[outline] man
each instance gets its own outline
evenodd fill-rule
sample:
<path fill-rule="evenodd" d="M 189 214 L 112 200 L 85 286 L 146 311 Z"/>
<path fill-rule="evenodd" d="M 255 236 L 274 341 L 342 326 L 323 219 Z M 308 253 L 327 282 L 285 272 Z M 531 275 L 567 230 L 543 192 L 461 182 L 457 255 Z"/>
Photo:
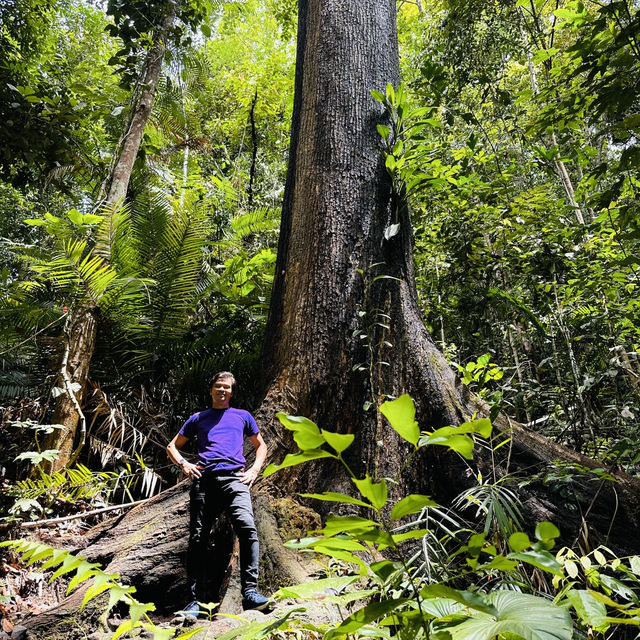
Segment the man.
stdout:
<path fill-rule="evenodd" d="M 246 411 L 229 407 L 235 388 L 235 379 L 232 373 L 224 371 L 214 375 L 209 384 L 213 408 L 191 415 L 167 447 L 169 457 L 193 483 L 190 494 L 190 530 L 187 559 L 187 578 L 193 601 L 184 610 L 187 615 L 197 617 L 199 610 L 198 601 L 207 603 L 205 562 L 210 530 L 214 522 L 224 509 L 228 512 L 240 544 L 241 583 L 244 609 L 266 609 L 269 600 L 257 591 L 258 563 L 259 547 L 249 490 L 256 480 L 267 455 L 267 447 L 251 414 Z M 179 450 L 191 439 L 197 440 L 198 464 L 192 464 L 182 457 Z M 245 437 L 249 439 L 256 449 L 255 463 L 246 470 L 243 446 Z"/>

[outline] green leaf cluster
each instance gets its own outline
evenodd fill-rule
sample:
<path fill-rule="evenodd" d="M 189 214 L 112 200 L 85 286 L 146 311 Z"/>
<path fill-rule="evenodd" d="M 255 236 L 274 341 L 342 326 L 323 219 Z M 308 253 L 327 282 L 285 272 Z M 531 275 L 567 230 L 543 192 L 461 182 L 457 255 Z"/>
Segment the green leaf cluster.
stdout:
<path fill-rule="evenodd" d="M 163 628 L 153 623 L 147 614 L 155 610 L 153 603 L 142 603 L 134 598 L 135 587 L 125 586 L 118 582 L 119 574 L 109 574 L 103 571 L 97 563 L 91 563 L 82 557 L 73 554 L 67 550 L 56 549 L 44 544 L 26 540 L 11 540 L 0 543 L 1 547 L 9 548 L 21 555 L 20 561 L 28 566 L 41 561 L 40 571 L 55 569 L 48 581 L 52 582 L 59 577 L 64 576 L 71 577 L 67 589 L 67 595 L 87 581 L 91 581 L 84 595 L 81 606 L 82 610 L 92 600 L 103 594 L 107 594 L 106 605 L 102 612 L 101 619 L 104 624 L 111 610 L 120 602 L 128 606 L 129 616 L 117 628 L 109 638 L 114 640 L 136 629 L 143 629 L 152 634 L 153 640 L 167 640 L 170 636 L 179 640 L 186 640 L 200 632 L 200 628 L 196 627 L 174 635 L 175 630 Z"/>

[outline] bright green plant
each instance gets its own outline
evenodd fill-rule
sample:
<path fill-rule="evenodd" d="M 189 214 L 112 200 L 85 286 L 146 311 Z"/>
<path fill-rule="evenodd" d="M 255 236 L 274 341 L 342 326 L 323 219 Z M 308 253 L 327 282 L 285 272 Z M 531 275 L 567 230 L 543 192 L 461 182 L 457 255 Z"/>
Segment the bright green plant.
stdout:
<path fill-rule="evenodd" d="M 503 379 L 504 375 L 504 370 L 496 364 L 491 361 L 491 357 L 488 353 L 479 357 L 477 361 L 469 361 L 465 366 L 457 365 L 463 384 L 470 387 L 476 394 L 487 402 L 492 408 L 490 417 L 495 418 L 502 407 L 503 392 L 500 387 L 496 388 L 493 384 Z"/>
<path fill-rule="evenodd" d="M 67 468 L 52 474 L 45 473 L 40 464 L 43 460 L 56 460 L 58 455 L 47 455 L 50 451 L 46 451 L 41 454 L 30 452 L 29 460 L 36 466 L 38 477 L 19 480 L 9 487 L 7 494 L 15 499 L 14 505 L 8 512 L 14 516 L 29 511 L 36 510 L 42 513 L 50 513 L 54 504 L 59 503 L 71 504 L 81 500 L 92 502 L 98 500 L 105 502 L 113 498 L 120 491 L 132 501 L 131 489 L 133 484 L 144 472 L 131 473 L 129 467 L 124 467 L 118 471 L 92 471 L 82 464 L 77 464 L 72 468 Z"/>
<path fill-rule="evenodd" d="M 633 437 L 638 405 L 636 339 L 637 276 L 638 110 L 638 8 L 633 3 L 560 0 L 557 4 L 520 0 L 515 5 L 456 1 L 422 4 L 426 11 L 409 15 L 407 4 L 400 25 L 405 83 L 403 101 L 383 97 L 386 110 L 403 111 L 391 117 L 411 122 L 412 105 L 431 108 L 427 116 L 438 119 L 444 126 L 425 128 L 416 135 L 408 128 L 393 158 L 408 183 L 421 172 L 428 178 L 409 192 L 416 247 L 417 285 L 429 328 L 442 345 L 455 341 L 462 364 L 488 351 L 506 372 L 500 386 L 511 416 L 551 436 L 569 438 L 574 448 L 599 458 L 621 437 Z M 382 130 L 381 145 L 387 152 L 386 130 Z"/>
<path fill-rule="evenodd" d="M 336 628 L 326 630 L 325 638 L 343 637 L 349 634 L 380 635 L 384 637 L 444 637 L 448 633 L 471 633 L 481 618 L 484 637 L 492 637 L 509 627 L 516 634 L 520 628 L 529 638 L 552 620 L 559 638 L 571 638 L 571 621 L 566 611 L 541 598 L 507 591 L 490 594 L 457 589 L 445 584 L 431 583 L 416 571 L 406 553 L 406 542 L 423 539 L 428 532 L 423 528 L 397 532 L 402 520 L 410 516 L 439 506 L 427 496 L 415 494 L 404 497 L 393 505 L 389 504 L 388 480 L 366 476 L 361 479 L 354 476 L 343 458 L 343 453 L 352 443 L 354 435 L 326 432 L 307 419 L 279 414 L 279 419 L 291 432 L 301 452 L 287 455 L 280 465 L 270 465 L 265 472 L 266 477 L 280 469 L 318 458 L 332 458 L 342 463 L 359 497 L 330 492 L 301 495 L 305 497 L 355 506 L 369 511 L 371 517 L 329 515 L 323 528 L 312 533 L 311 537 L 290 543 L 293 548 L 310 550 L 352 563 L 359 575 L 366 578 L 376 596 L 366 605 L 349 616 Z M 484 419 L 422 433 L 415 419 L 415 408 L 408 395 L 382 404 L 380 410 L 400 436 L 413 447 L 406 463 L 424 446 L 446 447 L 471 460 L 475 436 L 489 437 L 491 429 L 490 421 Z M 507 555 L 501 555 L 493 545 L 485 543 L 485 534 L 477 534 L 458 553 L 468 556 L 466 573 L 480 574 L 503 570 L 512 571 L 520 562 L 557 571 L 559 565 L 547 550 L 558 531 L 551 525 L 538 529 L 539 542 L 521 547 Z M 367 564 L 361 556 L 379 557 L 383 550 L 390 551 L 395 560 L 383 560 Z M 364 592 L 360 597 L 369 599 L 371 592 Z M 287 589 L 277 595 L 287 597 Z"/>
<path fill-rule="evenodd" d="M 598 630 L 615 625 L 640 625 L 637 610 L 629 608 L 638 596 L 628 585 L 626 594 L 619 585 L 615 592 L 623 601 L 611 600 L 612 588 L 607 586 L 594 598 L 614 612 L 606 615 L 599 606 L 601 627 L 596 629 L 585 610 L 591 601 L 566 578 L 566 550 L 556 557 L 550 553 L 560 532 L 553 524 L 544 521 L 535 528 L 535 541 L 522 531 L 512 531 L 499 547 L 487 538 L 487 533 L 448 532 L 445 552 L 453 572 L 448 575 L 430 570 L 433 560 L 426 553 L 426 563 L 417 568 L 416 561 L 425 551 L 410 556 L 417 540 L 425 541 L 431 532 L 423 527 L 428 511 L 441 509 L 428 496 L 412 494 L 390 504 L 389 489 L 391 479 L 371 477 L 356 478 L 342 456 L 353 441 L 353 435 L 328 432 L 305 418 L 278 414 L 281 423 L 292 432 L 300 452 L 287 455 L 281 464 L 267 467 L 265 477 L 287 467 L 322 458 L 331 458 L 341 463 L 353 483 L 357 497 L 333 492 L 300 495 L 366 511 L 369 517 L 359 515 L 327 516 L 324 528 L 311 532 L 309 537 L 287 543 L 293 549 L 327 555 L 353 566 L 351 575 L 280 589 L 276 598 L 324 598 L 325 589 L 350 588 L 343 594 L 330 596 L 332 602 L 340 606 L 364 599 L 368 603 L 346 616 L 340 624 L 315 626 L 328 639 L 352 637 L 415 638 L 486 640 L 507 636 L 532 640 L 570 640 L 575 628 L 569 611 L 575 611 L 577 626 Z M 406 463 L 422 448 L 431 445 L 443 445 L 470 460 L 476 437 L 489 438 L 491 422 L 485 419 L 423 433 L 415 421 L 415 406 L 407 395 L 382 404 L 380 410 L 397 433 L 413 447 Z M 555 598 L 539 592 L 526 593 L 521 590 L 532 589 L 526 577 L 531 570 L 548 575 L 560 589 Z M 513 525 L 519 521 L 516 502 L 510 491 L 511 506 L 505 512 Z M 618 558 L 611 562 L 632 572 L 638 561 L 633 559 L 629 568 Z M 402 523 L 415 514 L 421 514 L 409 529 Z M 259 637 L 237 631 L 233 637 Z M 388 559 L 379 560 L 383 551 Z M 592 576 L 592 586 L 598 581 Z"/>
<path fill-rule="evenodd" d="M 481 515 L 485 518 L 484 532 L 487 536 L 494 531 L 499 539 L 507 539 L 511 533 L 521 529 L 524 525 L 520 500 L 514 490 L 507 487 L 510 479 L 506 477 L 493 482 L 485 481 L 481 474 L 478 474 L 478 485 L 462 492 L 453 502 L 453 507 L 461 510 L 476 507 L 476 517 Z"/>
<path fill-rule="evenodd" d="M 97 501 L 104 503 L 120 495 L 130 500 L 134 499 L 132 494 L 141 478 L 145 489 L 149 489 L 148 493 L 152 493 L 154 488 L 149 477 L 150 471 L 141 458 L 137 459 L 141 469 L 133 472 L 128 462 L 120 466 L 117 471 L 93 471 L 81 464 L 66 468 L 52 474 L 47 473 L 43 468 L 42 462 L 58 460 L 58 450 L 39 450 L 38 434 L 47 434 L 60 426 L 38 424 L 30 420 L 10 422 L 12 427 L 35 432 L 38 450 L 22 452 L 15 457 L 14 462 L 28 462 L 34 472 L 22 480 L 17 480 L 6 487 L 6 495 L 14 501 L 8 512 L 7 520 L 22 519 L 26 516 L 34 519 L 43 514 L 50 514 L 55 504 L 72 504 L 81 500 L 91 503 Z"/>
<path fill-rule="evenodd" d="M 108 614 L 120 601 L 129 607 L 129 617 L 122 622 L 111 636 L 111 640 L 115 640 L 135 630 L 143 630 L 151 633 L 154 640 L 187 640 L 201 631 L 199 626 L 177 635 L 174 628 L 163 628 L 153 623 L 148 614 L 156 609 L 154 603 L 141 603 L 134 597 L 135 587 L 121 584 L 117 573 L 111 574 L 104 572 L 97 563 L 91 563 L 82 557 L 74 555 L 67 550 L 55 549 L 47 545 L 27 540 L 11 540 L 0 543 L 1 547 L 9 548 L 22 555 L 20 561 L 28 566 L 38 562 L 44 562 L 40 567 L 41 571 L 56 568 L 48 581 L 52 582 L 60 576 L 72 574 L 67 590 L 68 595 L 87 580 L 92 580 L 82 599 L 82 610 L 91 601 L 103 594 L 109 595 L 102 602 L 101 624 L 105 627 Z"/>
<path fill-rule="evenodd" d="M 470 361 L 463 367 L 459 365 L 458 369 L 462 377 L 462 382 L 469 387 L 473 383 L 477 384 L 476 390 L 480 395 L 489 381 L 500 380 L 504 377 L 504 371 L 499 368 L 495 363 L 490 362 L 490 354 L 484 354 L 476 362 Z"/>

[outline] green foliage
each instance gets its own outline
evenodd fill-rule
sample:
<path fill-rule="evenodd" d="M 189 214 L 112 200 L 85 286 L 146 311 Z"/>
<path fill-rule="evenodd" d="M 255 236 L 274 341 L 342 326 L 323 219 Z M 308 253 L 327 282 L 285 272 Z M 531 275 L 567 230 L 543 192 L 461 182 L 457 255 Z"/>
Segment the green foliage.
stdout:
<path fill-rule="evenodd" d="M 58 392 L 54 378 L 60 357 L 62 326 L 78 307 L 90 307 L 98 322 L 97 346 L 91 365 L 92 386 L 83 408 L 91 431 L 83 460 L 91 468 L 96 453 L 103 464 L 117 464 L 118 456 L 143 455 L 148 472 L 136 475 L 137 491 L 149 489 L 139 478 L 160 479 L 151 469 L 166 467 L 163 440 L 190 413 L 207 401 L 203 382 L 218 368 L 233 369 L 242 389 L 242 402 L 249 406 L 258 394 L 254 382 L 271 290 L 292 103 L 295 3 L 278 1 L 233 3 L 179 2 L 160 81 L 124 206 L 103 209 L 104 179 L 116 154 L 140 85 L 130 82 L 138 73 L 171 12 L 171 3 L 110 2 L 105 11 L 75 3 L 33 3 L 28 0 L 9 0 L 0 25 L 2 119 L 0 135 L 6 134 L 0 157 L 0 202 L 3 213 L 0 250 L 2 371 L 0 375 L 0 398 L 18 408 L 27 396 L 37 399 L 39 419 L 48 420 Z M 17 454 L 36 448 L 25 433 L 7 452 L 9 476 L 25 477 L 27 465 L 12 462 Z M 30 497 L 21 506 L 41 510 Z M 193 32 L 200 24 L 203 37 Z"/>
<path fill-rule="evenodd" d="M 104 32 L 107 20 L 103 12 L 82 2 L 33 2 L 29 0 L 11 0 L 4 3 L 0 34 L 0 119 L 0 176 L 17 186 L 37 184 L 43 201 L 51 197 L 41 191 L 50 182 L 68 184 L 74 169 L 91 176 L 98 161 L 94 154 L 104 141 L 101 121 L 122 98 L 106 63 L 114 47 Z"/>
<path fill-rule="evenodd" d="M 327 639 L 353 637 L 490 639 L 508 637 L 538 640 L 570 640 L 577 629 L 594 637 L 628 625 L 640 626 L 637 607 L 640 584 L 640 561 L 635 557 L 622 560 L 603 547 L 581 558 L 565 546 L 554 556 L 551 552 L 561 532 L 550 522 L 537 523 L 533 542 L 523 530 L 516 494 L 500 483 L 479 485 L 462 496 L 484 512 L 488 524 L 481 534 L 459 527 L 451 517 L 446 518 L 458 528 L 454 532 L 443 526 L 443 511 L 426 495 L 408 495 L 390 506 L 387 479 L 355 478 L 342 460 L 359 498 L 335 493 L 305 494 L 301 496 L 341 504 L 343 508 L 364 507 L 370 517 L 355 515 L 327 515 L 324 526 L 304 538 L 286 543 L 293 549 L 329 556 L 340 562 L 343 575 L 279 589 L 275 598 L 322 599 L 346 608 L 347 613 L 339 625 L 320 624 L 313 628 Z M 305 418 L 279 415 L 280 422 L 293 433 L 301 452 L 287 457 L 282 465 L 267 468 L 265 477 L 278 469 L 319 457 L 319 452 L 341 461 L 342 447 L 334 454 L 322 448 L 331 441 L 327 432 Z M 398 432 L 419 448 L 430 445 L 429 434 L 414 438 L 415 409 L 410 398 L 404 397 L 383 404 L 380 409 Z M 468 434 L 490 437 L 491 425 L 487 420 L 477 420 L 446 431 L 443 437 Z M 246 638 L 260 637 L 261 630 L 246 626 L 234 631 L 235 636 Z M 548 592 L 534 588 L 530 572 L 547 578 Z M 445 535 L 439 540 L 434 534 L 437 525 Z M 421 540 L 425 550 L 416 551 L 415 540 Z M 418 519 L 408 522 L 408 516 L 419 513 Z M 434 542 L 441 544 L 442 554 L 438 553 Z M 291 631 L 296 628 L 295 620 L 289 621 Z M 418 528 L 428 522 L 429 529 Z M 458 453 L 467 454 L 466 446 Z"/>
<path fill-rule="evenodd" d="M 15 499 L 15 503 L 9 512 L 15 514 L 19 511 L 27 511 L 21 505 L 29 504 L 31 509 L 48 514 L 55 503 L 75 503 L 81 500 L 91 502 L 98 500 L 103 504 L 114 497 L 117 492 L 121 491 L 130 498 L 132 486 L 137 479 L 138 474 L 132 473 L 130 467 L 125 467 L 118 471 L 92 471 L 80 463 L 73 468 L 67 468 L 51 475 L 42 470 L 40 463 L 44 460 L 57 460 L 57 452 L 45 451 L 41 453 L 29 452 L 17 457 L 22 460 L 28 460 L 38 468 L 39 477 L 16 481 L 8 490 L 8 495 Z"/>
<path fill-rule="evenodd" d="M 103 596 L 102 603 L 106 603 L 102 611 L 101 620 L 104 625 L 109 613 L 115 605 L 121 602 L 128 606 L 129 617 L 122 622 L 110 637 L 113 640 L 135 629 L 142 629 L 153 634 L 154 640 L 165 640 L 170 637 L 180 640 L 186 640 L 200 632 L 201 628 L 196 627 L 174 636 L 175 630 L 163 628 L 153 623 L 148 614 L 156 608 L 152 603 L 142 603 L 134 598 L 135 587 L 122 585 L 118 580 L 120 574 L 109 574 L 103 571 L 97 563 L 91 563 L 82 557 L 73 554 L 66 550 L 55 549 L 47 545 L 25 540 L 11 540 L 0 543 L 0 547 L 10 548 L 17 553 L 21 554 L 20 561 L 28 566 L 41 561 L 40 571 L 56 568 L 50 578 L 50 583 L 59 577 L 72 574 L 67 590 L 67 595 L 88 580 L 92 580 L 83 598 L 82 608 L 99 596 Z"/>
<path fill-rule="evenodd" d="M 110 35 L 118 38 L 122 45 L 109 60 L 109 64 L 116 66 L 116 72 L 120 74 L 124 87 L 131 88 L 138 76 L 138 65 L 141 52 L 147 51 L 164 36 L 176 45 L 191 43 L 190 30 L 201 26 L 203 33 L 211 34 L 211 29 L 207 22 L 214 3 L 208 0 L 190 0 L 177 3 L 164 0 L 154 0 L 150 2 L 138 0 L 109 0 L 107 4 L 107 14 L 113 18 L 113 23 L 108 24 L 106 28 Z"/>
<path fill-rule="evenodd" d="M 418 288 L 429 328 L 465 378 L 497 410 L 505 409 L 518 420 L 551 435 L 569 436 L 572 445 L 590 455 L 605 455 L 619 437 L 632 437 L 638 406 L 637 383 L 638 327 L 636 321 L 636 236 L 633 225 L 637 177 L 633 168 L 621 169 L 623 145 L 633 154 L 634 138 L 617 141 L 612 134 L 613 118 L 625 119 L 636 110 L 636 91 L 622 92 L 616 83 L 637 73 L 638 60 L 633 43 L 638 11 L 628 3 L 560 3 L 554 16 L 553 7 L 520 1 L 515 9 L 502 5 L 456 1 L 443 5 L 431 2 L 424 14 L 408 9 L 399 16 L 406 86 L 373 95 L 385 106 L 391 126 L 379 126 L 380 143 L 400 206 L 410 206 L 414 226 Z M 484 379 L 490 362 L 499 363 L 503 378 Z"/>

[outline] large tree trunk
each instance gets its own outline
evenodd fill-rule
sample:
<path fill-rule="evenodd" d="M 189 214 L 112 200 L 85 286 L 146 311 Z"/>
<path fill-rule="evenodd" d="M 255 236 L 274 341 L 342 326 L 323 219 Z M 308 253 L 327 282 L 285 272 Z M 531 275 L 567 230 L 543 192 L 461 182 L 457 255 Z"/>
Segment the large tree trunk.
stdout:
<path fill-rule="evenodd" d="M 371 90 L 384 91 L 387 83 L 399 84 L 395 0 L 368 1 L 306 0 L 300 2 L 298 51 L 290 159 L 274 287 L 264 349 L 265 399 L 257 412 L 276 461 L 292 448 L 292 440 L 273 417 L 278 410 L 307 416 L 326 429 L 356 434 L 349 463 L 362 475 L 394 476 L 408 456 L 409 447 L 383 422 L 374 407 L 387 397 L 410 393 L 417 405 L 417 418 L 422 429 L 434 429 L 489 412 L 459 381 L 423 325 L 415 289 L 410 214 L 393 193 L 380 150 L 376 125 L 385 122 L 384 110 L 370 95 Z M 589 525 L 596 529 L 591 540 L 637 546 L 633 533 L 640 519 L 637 498 L 640 482 L 620 475 L 617 491 L 621 503 L 612 535 L 607 538 L 617 493 L 610 484 L 585 496 L 589 510 Z M 468 465 L 453 455 L 429 455 L 416 459 L 395 489 L 397 495 L 410 491 L 430 493 L 445 504 L 470 482 Z M 546 463 L 557 458 L 594 468 L 597 463 L 527 431 L 500 415 L 494 425 L 513 434 L 511 457 L 496 460 L 497 473 L 522 469 L 538 470 Z M 545 486 L 522 493 L 528 523 L 553 518 L 570 542 L 583 525 L 581 513 L 568 511 L 565 496 L 552 497 Z M 349 482 L 324 462 L 280 471 L 274 491 L 349 490 Z M 387 241 L 384 229 L 399 222 L 400 232 Z M 487 477 L 490 462 L 479 460 Z M 362 407 L 368 400 L 375 405 L 367 411 Z"/>
<path fill-rule="evenodd" d="M 261 411 L 271 443 L 283 439 L 277 424 L 270 420 L 274 408 L 281 408 L 282 397 L 288 398 L 287 409 L 314 419 L 324 428 L 356 432 L 356 455 L 362 469 L 376 467 L 379 475 L 393 474 L 405 452 L 391 430 L 383 427 L 374 408 L 364 412 L 363 403 L 408 392 L 414 397 L 423 429 L 454 424 L 472 414 L 471 402 L 423 326 L 415 292 L 411 225 L 406 207 L 396 206 L 380 150 L 376 125 L 385 122 L 383 108 L 370 95 L 371 90 L 385 91 L 386 83 L 399 84 L 399 67 L 395 20 L 396 8 L 394 0 L 376 2 L 327 0 L 301 3 L 295 103 L 288 182 L 285 197 L 275 283 L 267 331 L 264 369 L 269 387 Z M 389 315 L 388 329 L 376 325 L 370 329 L 370 341 L 353 334 L 373 321 L 377 312 Z M 294 472 L 292 480 L 298 490 L 321 480 L 305 473 L 300 479 Z M 401 231 L 389 240 L 383 239 L 386 227 L 399 221 Z M 412 480 L 427 480 L 422 470 L 416 469 Z M 377 275 L 393 276 L 374 281 Z M 361 362 L 365 370 L 354 369 Z M 387 455 L 377 455 L 383 447 Z"/>
<path fill-rule="evenodd" d="M 73 382 L 80 385 L 80 391 L 74 395 L 68 391 L 58 397 L 54 412 L 53 423 L 63 425 L 63 429 L 56 430 L 47 438 L 46 448 L 59 450 L 59 458 L 45 467 L 48 472 L 57 471 L 73 462 L 74 442 L 77 438 L 77 429 L 79 422 L 84 422 L 84 418 L 78 409 L 82 403 L 88 383 L 90 363 L 96 346 L 96 318 L 98 311 L 97 305 L 90 306 L 86 300 L 70 310 L 69 330 L 66 336 L 68 342 L 70 362 L 74 364 Z M 104 182 L 106 196 L 102 204 L 107 211 L 122 204 L 125 199 L 134 164 L 141 144 L 143 133 L 152 109 L 157 84 L 160 77 L 168 33 L 175 19 L 175 4 L 171 13 L 165 19 L 155 35 L 154 45 L 149 49 L 140 75 L 138 92 L 118 145 L 114 153 L 114 161 Z M 109 260 L 111 255 L 102 255 L 103 259 Z"/>

